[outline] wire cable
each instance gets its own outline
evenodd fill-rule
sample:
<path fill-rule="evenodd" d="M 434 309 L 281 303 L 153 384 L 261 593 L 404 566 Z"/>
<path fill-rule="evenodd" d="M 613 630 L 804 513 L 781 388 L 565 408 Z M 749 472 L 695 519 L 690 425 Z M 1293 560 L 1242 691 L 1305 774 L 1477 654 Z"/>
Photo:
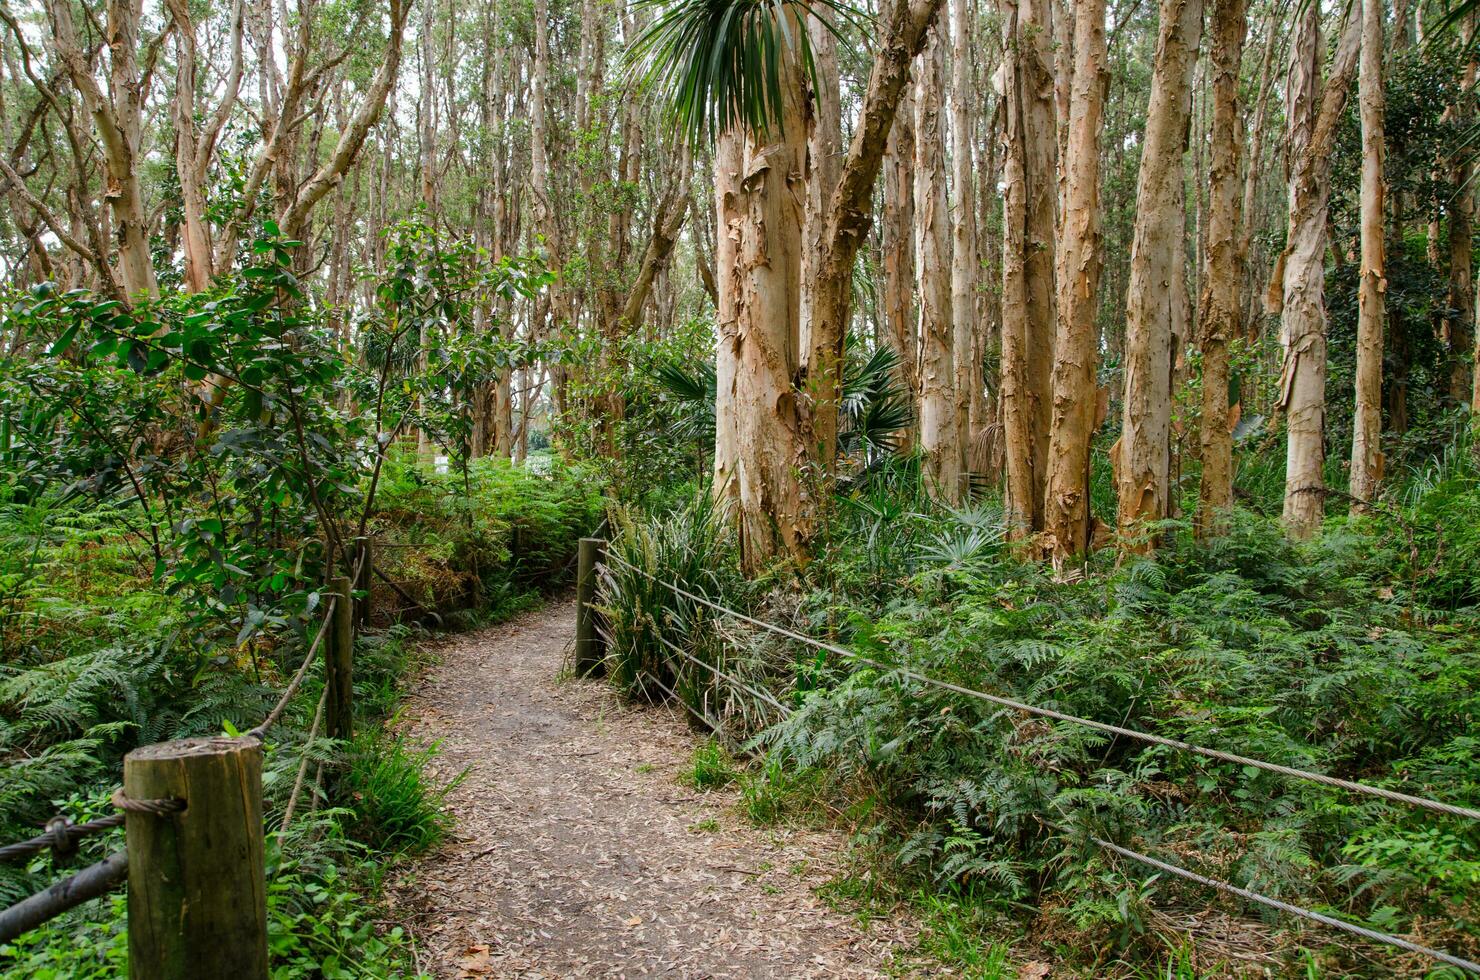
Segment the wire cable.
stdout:
<path fill-rule="evenodd" d="M 918 682 L 1038 716 L 1074 724 L 1095 730 L 1304 780 L 1451 815 L 1480 821 L 1480 810 L 1304 770 L 1085 718 L 968 688 L 919 673 L 908 668 L 879 661 L 837 645 L 816 639 L 735 611 L 654 576 L 616 555 L 609 554 L 608 558 L 685 598 L 772 633 L 874 668 L 897 673 Z"/>
<path fill-rule="evenodd" d="M 1242 888 L 1227 882 L 1205 876 L 1090 835 L 1089 840 L 1102 848 L 1167 873 L 1285 913 L 1374 941 L 1423 955 L 1445 963 L 1480 975 L 1480 964 L 1439 950 L 1417 944 L 1403 938 L 1364 927 Z"/>

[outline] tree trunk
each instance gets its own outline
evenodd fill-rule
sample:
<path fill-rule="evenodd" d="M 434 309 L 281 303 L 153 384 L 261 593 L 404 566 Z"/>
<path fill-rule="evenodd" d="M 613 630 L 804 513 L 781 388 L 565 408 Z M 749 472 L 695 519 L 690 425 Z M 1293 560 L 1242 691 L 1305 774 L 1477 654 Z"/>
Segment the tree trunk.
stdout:
<path fill-rule="evenodd" d="M 950 8 L 952 50 L 951 81 L 952 175 L 951 309 L 952 313 L 957 428 L 964 472 L 970 472 L 970 449 L 979 427 L 986 423 L 980 416 L 983 352 L 979 344 L 977 298 L 980 267 L 977 245 L 973 108 L 976 101 L 971 78 L 972 27 L 971 20 L 972 5 L 966 0 L 952 0 Z"/>
<path fill-rule="evenodd" d="M 1358 77 L 1362 155 L 1360 194 L 1360 272 L 1353 437 L 1349 485 L 1355 511 L 1367 510 L 1366 502 L 1376 499 L 1384 462 L 1380 446 L 1382 426 L 1382 378 L 1385 275 L 1384 95 L 1382 71 L 1383 49 L 1383 0 L 1361 0 L 1362 22 Z"/>
<path fill-rule="evenodd" d="M 1334 55 L 1330 75 L 1322 92 L 1318 80 L 1322 50 L 1318 12 L 1312 4 L 1303 16 L 1292 46 L 1290 78 L 1287 87 L 1288 148 L 1290 163 L 1287 245 L 1282 255 L 1281 333 L 1284 358 L 1278 407 L 1286 417 L 1287 442 L 1286 477 L 1283 519 L 1289 536 L 1298 539 L 1311 537 L 1318 529 L 1324 514 L 1324 438 L 1326 359 L 1326 318 L 1324 282 L 1332 144 L 1356 66 L 1362 13 L 1354 6 Z"/>
<path fill-rule="evenodd" d="M 1210 63 L 1213 79 L 1213 116 L 1211 132 L 1206 264 L 1200 314 L 1202 369 L 1202 404 L 1200 438 L 1202 465 L 1196 528 L 1200 538 L 1217 533 L 1223 514 L 1233 503 L 1233 469 L 1230 406 L 1229 343 L 1242 333 L 1243 269 L 1239 167 L 1240 135 L 1239 75 L 1247 24 L 1245 0 L 1213 0 Z"/>
<path fill-rule="evenodd" d="M 1044 506 L 1044 548 L 1057 565 L 1086 550 L 1090 543 L 1089 460 L 1098 404 L 1096 377 L 1098 335 L 1095 318 L 1100 270 L 1100 144 L 1105 94 L 1108 82 L 1104 0 L 1081 0 L 1075 6 L 1073 33 L 1074 59 L 1070 84 L 1066 150 L 1063 225 L 1057 262 L 1058 320 L 1053 375 L 1052 408 Z"/>
<path fill-rule="evenodd" d="M 941 121 L 945 83 L 944 45 L 934 29 L 921 56 L 916 110 L 915 201 L 920 304 L 919 335 L 921 346 L 920 442 L 926 458 L 926 477 L 935 492 L 952 503 L 958 499 L 963 446 L 957 424 L 952 303 L 949 213 L 946 190 L 945 149 Z"/>
<path fill-rule="evenodd" d="M 1048 423 L 1055 316 L 1053 263 L 1056 232 L 1055 118 L 1049 42 L 1053 35 L 1050 0 L 1001 0 L 1008 41 L 1003 66 L 1005 117 L 1001 410 L 1006 461 L 1005 503 L 1012 535 L 1018 538 L 1042 529 L 1048 443 Z"/>
<path fill-rule="evenodd" d="M 802 412 L 795 386 L 799 356 L 802 232 L 806 131 L 799 49 L 793 48 L 783 54 L 782 115 L 770 134 L 745 133 L 737 205 L 741 221 L 728 232 L 738 234 L 734 269 L 726 271 L 736 293 L 735 467 L 741 564 L 746 573 L 757 573 L 779 555 L 804 560 L 811 531 L 811 502 L 801 480 L 809 457 L 802 432 Z"/>
<path fill-rule="evenodd" d="M 877 22 L 881 39 L 863 98 L 855 130 L 829 204 L 822 253 L 813 290 L 813 314 L 817 330 L 833 340 L 830 348 L 813 343 L 806 367 L 808 388 L 820 393 L 809 421 L 811 441 L 825 459 L 834 457 L 843 365 L 843 341 L 850 311 L 853 272 L 857 253 L 867 238 L 873 211 L 873 194 L 903 92 L 907 88 L 912 58 L 922 50 L 926 36 L 940 9 L 942 0 L 894 0 L 885 6 Z"/>
<path fill-rule="evenodd" d="M 1463 403 L 1468 397 L 1472 386 L 1467 354 L 1475 334 L 1472 240 L 1475 205 L 1474 170 L 1474 155 L 1469 139 L 1463 139 L 1451 158 L 1450 185 L 1453 189 L 1449 208 L 1449 287 L 1447 301 L 1448 310 L 1443 331 L 1450 366 L 1449 395 L 1457 403 Z M 1472 9 L 1466 16 L 1463 32 L 1463 43 L 1469 53 L 1463 75 L 1459 105 L 1453 109 L 1460 131 L 1468 132 L 1473 123 L 1473 94 L 1477 73 L 1477 55 L 1473 46 L 1476 12 Z"/>
<path fill-rule="evenodd" d="M 143 105 L 147 95 L 141 84 L 138 61 L 141 0 L 109 0 L 106 9 L 105 40 L 110 53 L 107 92 L 99 84 L 77 38 L 70 3 L 65 0 L 48 0 L 47 7 L 58 57 L 81 98 L 82 105 L 93 120 L 102 149 L 106 191 L 116 244 L 118 279 L 128 299 L 158 297 L 158 286 L 153 267 L 139 171 L 139 155 Z M 106 254 L 97 258 L 106 263 Z"/>
<path fill-rule="evenodd" d="M 915 416 L 902 436 L 900 449 L 906 453 L 916 445 L 919 397 L 917 321 L 914 302 L 915 261 L 914 250 L 914 201 L 912 176 L 914 165 L 914 99 L 907 85 L 899 101 L 898 111 L 887 145 L 884 172 L 881 263 L 883 272 L 882 315 L 891 343 L 900 359 L 900 378 L 910 397 Z"/>
<path fill-rule="evenodd" d="M 1190 111 L 1191 81 L 1202 30 L 1202 0 L 1161 0 L 1158 39 L 1138 183 L 1127 300 L 1122 427 L 1117 467 L 1118 523 L 1124 550 L 1146 551 L 1151 543 L 1144 534 L 1144 525 L 1170 516 L 1170 457 L 1172 377 L 1178 344 L 1185 340 L 1189 315 L 1185 267 L 1185 204 L 1182 160 Z"/>
<path fill-rule="evenodd" d="M 801 309 L 802 344 L 810 363 L 821 363 L 834 348 L 842 349 L 846 338 L 838 335 L 839 330 L 846 334 L 846 323 L 820 322 L 815 313 L 817 276 L 824 258 L 828 209 L 840 175 L 843 153 L 837 43 L 832 31 L 814 15 L 807 18 L 815 68 L 815 81 L 808 142 Z M 813 390 L 809 392 L 819 422 L 836 417 L 836 407 L 821 404 L 834 393 L 816 390 L 817 378 L 811 376 Z M 830 473 L 836 462 L 836 453 L 820 448 L 818 462 Z M 835 447 L 837 435 L 818 432 L 820 443 Z"/>

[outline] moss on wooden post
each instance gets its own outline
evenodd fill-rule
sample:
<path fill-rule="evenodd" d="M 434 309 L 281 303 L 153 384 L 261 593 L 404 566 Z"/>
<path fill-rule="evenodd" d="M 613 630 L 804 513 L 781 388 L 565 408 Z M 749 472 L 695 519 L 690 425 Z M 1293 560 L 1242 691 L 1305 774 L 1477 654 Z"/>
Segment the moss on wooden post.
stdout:
<path fill-rule="evenodd" d="M 604 646 L 597 622 L 597 614 L 594 608 L 597 583 L 597 565 L 604 559 L 605 541 L 595 538 L 581 538 L 578 547 L 577 594 L 575 656 L 576 676 L 587 677 L 601 668 L 604 655 Z"/>
<path fill-rule="evenodd" d="M 260 741 L 253 737 L 185 739 L 147 746 L 129 752 L 124 761 L 124 794 L 134 800 L 177 798 L 186 802 L 184 811 L 164 815 L 129 811 L 126 817 L 128 865 L 128 929 L 130 976 L 138 980 L 192 980 L 203 977 L 230 977 L 239 980 L 267 980 L 268 965 Z"/>
<path fill-rule="evenodd" d="M 325 651 L 325 681 L 328 691 L 326 702 L 326 731 L 331 738 L 349 740 L 353 734 L 353 667 L 354 611 L 352 597 L 352 583 L 348 575 L 334 578 L 331 590 L 338 596 L 332 613 L 333 619 Z"/>

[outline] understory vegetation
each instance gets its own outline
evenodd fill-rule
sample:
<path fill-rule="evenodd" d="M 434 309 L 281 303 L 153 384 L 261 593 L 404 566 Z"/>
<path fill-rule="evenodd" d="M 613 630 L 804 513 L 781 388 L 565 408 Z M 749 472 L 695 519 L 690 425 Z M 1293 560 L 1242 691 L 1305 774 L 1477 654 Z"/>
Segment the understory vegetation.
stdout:
<path fill-rule="evenodd" d="M 1311 928 L 1109 853 L 1091 841 L 1097 836 L 1219 880 L 1465 956 L 1480 950 L 1480 838 L 1472 822 L 1016 711 L 924 682 L 926 677 L 1086 719 L 1467 806 L 1480 797 L 1474 722 L 1480 706 L 1480 530 L 1480 466 L 1463 428 L 1452 448 L 1367 517 L 1334 516 L 1316 541 L 1291 544 L 1276 522 L 1242 507 L 1230 515 L 1227 535 L 1199 543 L 1185 521 L 1164 522 L 1155 554 L 1118 562 L 1103 552 L 1067 576 L 1016 555 L 992 495 L 952 508 L 930 499 L 908 461 L 873 468 L 838 494 L 816 560 L 795 575 L 747 581 L 738 574 L 734 545 L 706 494 L 646 517 L 617 520 L 605 582 L 611 680 L 638 698 L 661 700 L 669 688 L 713 722 L 719 737 L 696 761 L 694 783 L 709 787 L 739 778 L 743 809 L 762 823 L 808 815 L 843 820 L 853 833 L 859 873 L 839 894 L 867 904 L 912 899 L 932 928 L 923 948 L 996 977 L 1009 944 L 1020 962 L 1034 949 L 1093 974 L 1216 976 L 1271 967 L 1288 975 L 1447 975 L 1424 960 Z M 776 635 L 668 590 L 653 577 L 757 619 L 842 646 L 878 667 Z M 1258 505 L 1260 460 L 1251 460 L 1248 499 Z M 729 755 L 755 757 L 734 773 Z"/>
<path fill-rule="evenodd" d="M 595 531 L 603 509 L 600 479 L 554 458 L 539 467 L 467 458 L 465 415 L 399 379 L 400 354 L 347 363 L 322 317 L 283 302 L 297 288 L 280 247 L 264 239 L 254 271 L 209 296 L 174 297 L 144 311 L 42 288 L 11 298 L 8 322 L 16 343 L 44 345 L 31 357 L 0 366 L 4 426 L 0 473 L 0 841 L 29 838 L 58 810 L 78 821 L 108 814 L 124 754 L 134 747 L 185 737 L 245 733 L 264 719 L 297 669 L 324 616 L 326 584 L 368 540 L 377 571 L 358 593 L 373 612 L 354 650 L 355 734 L 351 741 L 310 736 L 323 689 L 322 670 L 313 670 L 265 740 L 264 792 L 268 837 L 268 905 L 273 975 L 284 979 L 410 976 L 412 939 L 399 925 L 377 917 L 378 896 L 399 860 L 438 844 L 450 824 L 440 802 L 448 789 L 426 775 L 437 747 L 405 744 L 392 733 L 402 687 L 422 666 L 416 638 L 427 626 L 466 626 L 511 614 L 569 578 L 577 537 Z M 90 903 L 0 948 L 0 972 L 17 977 L 116 977 L 126 973 L 125 900 L 117 897 Z M 364 323 L 365 335 L 391 351 L 429 310 L 455 313 L 461 288 L 409 267 L 381 278 L 381 320 Z M 123 831 L 87 839 L 69 861 L 44 853 L 23 864 L 0 864 L 0 902 L 7 905 L 122 846 Z M 405 259 L 428 260 L 420 230 L 409 227 Z M 500 287 L 521 274 L 507 266 L 491 272 Z M 338 386 L 363 392 L 357 404 L 336 396 Z"/>

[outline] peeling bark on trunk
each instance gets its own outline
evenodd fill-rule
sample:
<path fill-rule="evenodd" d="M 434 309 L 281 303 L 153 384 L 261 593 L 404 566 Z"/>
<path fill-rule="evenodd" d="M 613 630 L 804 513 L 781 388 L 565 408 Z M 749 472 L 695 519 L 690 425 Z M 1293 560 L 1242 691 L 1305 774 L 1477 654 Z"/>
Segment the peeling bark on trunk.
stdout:
<path fill-rule="evenodd" d="M 1322 50 L 1318 12 L 1312 4 L 1305 14 L 1292 45 L 1291 68 L 1287 91 L 1288 148 L 1291 160 L 1287 244 L 1282 255 L 1281 332 L 1284 357 L 1278 406 L 1286 418 L 1286 477 L 1283 519 L 1288 534 L 1295 539 L 1309 538 L 1317 531 L 1324 515 L 1324 442 L 1327 315 L 1323 296 L 1332 145 L 1338 121 L 1347 98 L 1359 51 L 1361 16 L 1355 5 L 1340 39 L 1324 91 L 1318 83 Z"/>
<path fill-rule="evenodd" d="M 739 351 L 738 328 L 738 251 L 743 225 L 741 174 L 744 156 L 742 135 L 735 129 L 719 134 L 716 145 L 714 178 L 717 222 L 715 258 L 717 306 L 716 399 L 715 412 L 716 428 L 712 492 L 730 507 L 738 503 L 738 449 L 736 422 Z"/>
<path fill-rule="evenodd" d="M 1056 143 L 1050 41 L 1053 35 L 1050 0 L 1001 0 L 1007 35 L 1003 72 L 1005 116 L 1001 414 L 1006 462 L 1005 504 L 1012 536 L 1022 537 L 1042 529 L 1055 320 L 1054 271 L 1056 179 L 1055 154 Z"/>
<path fill-rule="evenodd" d="M 143 105 L 147 94 L 141 85 L 137 57 L 142 0 L 109 0 L 106 9 L 105 37 L 110 53 L 107 91 L 100 85 L 77 37 L 69 0 L 48 0 L 47 9 L 59 60 L 81 98 L 82 105 L 93 121 L 102 150 L 105 186 L 103 194 L 111 213 L 119 282 L 127 298 L 158 297 L 158 286 L 153 267 L 139 171 L 139 156 Z M 99 254 L 98 259 L 106 263 L 106 255 Z"/>
<path fill-rule="evenodd" d="M 921 56 L 916 103 L 915 205 L 916 223 L 916 248 L 919 259 L 919 324 L 921 380 L 920 441 L 926 460 L 926 475 L 935 492 L 952 503 L 958 499 L 963 446 L 957 424 L 951 282 L 950 234 L 941 115 L 945 84 L 944 46 L 934 30 Z"/>
<path fill-rule="evenodd" d="M 1366 502 L 1376 498 L 1382 476 L 1383 458 L 1380 446 L 1382 425 L 1382 379 L 1385 273 L 1384 95 L 1382 70 L 1383 50 L 1383 0 L 1361 0 L 1362 27 L 1359 62 L 1359 108 L 1362 149 L 1360 197 L 1360 270 L 1353 439 L 1350 474 L 1350 493 L 1355 499 L 1353 510 L 1366 510 Z M 1468 273 L 1468 253 L 1463 257 Z"/>
<path fill-rule="evenodd" d="M 914 106 L 908 85 L 899 102 L 898 113 L 888 141 L 884 166 L 883 212 L 882 225 L 883 317 L 891 343 L 899 357 L 901 378 L 914 410 L 911 423 L 902 437 L 900 447 L 905 452 L 912 450 L 917 442 L 919 397 L 917 321 L 914 300 L 915 263 L 914 246 L 914 202 L 912 173 L 914 165 Z"/>
<path fill-rule="evenodd" d="M 1202 0 L 1161 0 L 1158 39 L 1137 192 L 1127 300 L 1122 427 L 1117 467 L 1118 523 L 1124 550 L 1149 551 L 1144 525 L 1170 516 L 1170 458 L 1172 377 L 1179 344 L 1185 340 L 1189 315 L 1185 263 L 1185 214 L 1183 156 L 1191 106 L 1191 82 L 1202 31 Z"/>
<path fill-rule="evenodd" d="M 969 0 L 951 0 L 950 13 L 952 50 L 951 85 L 952 175 L 951 307 L 952 311 L 957 429 L 963 473 L 970 473 L 970 450 L 978 429 L 985 424 L 979 409 L 982 403 L 982 351 L 979 341 L 977 299 L 980 268 L 977 245 L 973 108 L 975 101 L 971 80 L 972 24 Z"/>
<path fill-rule="evenodd" d="M 1064 222 L 1057 265 L 1058 311 L 1051 423 L 1044 506 L 1044 549 L 1058 567 L 1090 545 L 1089 460 L 1098 404 L 1096 380 L 1098 334 L 1095 321 L 1100 273 L 1100 145 L 1107 78 L 1104 0 L 1079 0 L 1074 15 L 1074 60 L 1070 85 L 1065 170 Z"/>
<path fill-rule="evenodd" d="M 911 61 L 922 48 L 928 31 L 939 11 L 943 0 L 891 0 L 877 21 L 881 39 L 865 92 L 855 131 L 829 204 L 822 257 L 818 267 L 813 296 L 814 331 L 830 339 L 830 346 L 814 342 L 809 352 L 806 373 L 807 389 L 818 393 L 808 423 L 811 445 L 819 454 L 817 458 L 831 460 L 836 456 L 837 412 L 843 365 L 843 342 L 850 309 L 852 278 L 857 253 L 867 238 L 873 210 L 873 194 L 901 97 L 908 82 Z"/>
<path fill-rule="evenodd" d="M 1243 264 L 1239 174 L 1240 136 L 1239 73 L 1247 26 L 1245 0 L 1212 0 L 1210 65 L 1213 84 L 1213 116 L 1211 132 L 1206 264 L 1200 314 L 1200 341 L 1203 373 L 1200 440 L 1202 467 L 1196 527 L 1198 535 L 1205 538 L 1218 532 L 1222 515 L 1233 503 L 1233 467 L 1230 416 L 1229 342 L 1241 335 L 1244 269 Z"/>
<path fill-rule="evenodd" d="M 1229 388 L 1229 343 L 1241 333 L 1243 258 L 1241 250 L 1239 168 L 1239 71 L 1246 31 L 1245 0 L 1213 0 L 1212 24 L 1213 121 L 1210 154 L 1210 180 L 1206 267 L 1200 326 L 1203 379 L 1200 441 L 1202 468 L 1196 529 L 1203 538 L 1217 532 L 1221 513 L 1231 506 L 1233 470 Z"/>

